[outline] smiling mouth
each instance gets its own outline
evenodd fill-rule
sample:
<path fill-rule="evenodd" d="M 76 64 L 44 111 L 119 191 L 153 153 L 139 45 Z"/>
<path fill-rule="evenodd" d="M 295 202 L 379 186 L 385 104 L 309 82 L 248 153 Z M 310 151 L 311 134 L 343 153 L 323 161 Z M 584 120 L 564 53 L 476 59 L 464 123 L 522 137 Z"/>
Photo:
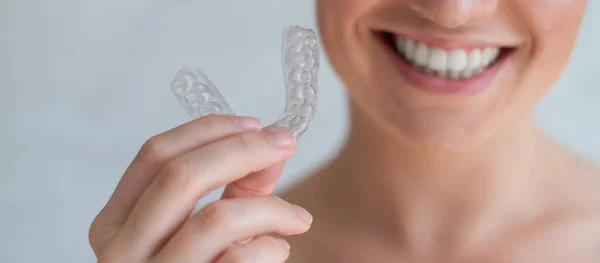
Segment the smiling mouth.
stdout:
<path fill-rule="evenodd" d="M 465 48 L 449 48 L 439 47 L 415 40 L 405 36 L 398 36 L 385 32 L 381 32 L 382 36 L 390 47 L 395 50 L 399 57 L 415 69 L 425 74 L 451 80 L 462 80 L 474 78 L 480 75 L 490 68 L 497 64 L 500 59 L 511 54 L 516 49 L 512 47 L 484 46 Z"/>
<path fill-rule="evenodd" d="M 387 32 L 378 32 L 377 35 L 393 54 L 395 63 L 403 76 L 417 88 L 437 93 L 474 93 L 482 90 L 489 86 L 494 78 L 511 55 L 515 53 L 516 47 L 485 44 L 469 44 L 451 43 L 447 41 L 428 42 L 414 39 L 408 36 L 398 35 Z"/>

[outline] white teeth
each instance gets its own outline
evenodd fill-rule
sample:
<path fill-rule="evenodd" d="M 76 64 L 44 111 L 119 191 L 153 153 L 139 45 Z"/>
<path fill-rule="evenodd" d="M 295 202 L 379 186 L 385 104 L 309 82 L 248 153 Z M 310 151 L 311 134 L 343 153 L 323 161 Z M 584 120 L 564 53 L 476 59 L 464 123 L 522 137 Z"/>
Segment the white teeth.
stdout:
<path fill-rule="evenodd" d="M 397 51 L 398 51 L 403 54 L 406 53 L 404 47 L 404 43 L 407 41 L 402 39 L 397 39 L 395 44 L 396 44 Z"/>
<path fill-rule="evenodd" d="M 404 46 L 403 50 L 405 55 L 409 60 L 413 60 L 414 58 L 415 45 L 413 41 L 409 39 L 408 39 L 404 42 Z"/>
<path fill-rule="evenodd" d="M 428 62 L 427 66 L 431 69 L 435 70 L 436 71 L 440 71 L 445 72 L 447 68 L 447 54 L 444 50 L 437 48 L 432 48 L 434 49 L 430 49 L 429 54 Z"/>
<path fill-rule="evenodd" d="M 416 48 L 414 55 L 414 61 L 417 65 L 422 66 L 426 66 L 428 62 L 428 58 L 429 52 L 428 47 L 423 43 L 421 43 L 417 45 Z"/>
<path fill-rule="evenodd" d="M 498 48 L 494 48 L 492 52 L 492 54 L 491 61 L 493 62 L 499 58 L 500 54 L 500 49 Z"/>
<path fill-rule="evenodd" d="M 464 50 L 454 50 L 449 53 L 448 60 L 448 69 L 454 71 L 459 71 L 463 69 L 467 66 L 467 52 Z"/>
<path fill-rule="evenodd" d="M 491 48 L 487 47 L 483 49 L 482 56 L 482 61 L 489 61 L 492 57 L 493 50 L 492 52 Z"/>
<path fill-rule="evenodd" d="M 483 50 L 482 54 L 483 60 L 488 62 L 483 65 L 484 67 L 488 66 L 494 61 L 498 58 L 499 54 L 499 49 L 495 48 L 487 47 Z"/>
<path fill-rule="evenodd" d="M 469 51 L 462 49 L 456 49 L 448 51 L 441 48 L 429 47 L 424 43 L 417 43 L 410 39 L 396 39 L 396 48 L 404 57 L 409 62 L 418 69 L 427 74 L 434 75 L 442 78 L 457 79 L 464 79 L 472 77 L 482 73 L 487 67 L 495 62 L 498 58 L 501 50 L 497 47 L 476 48 Z"/>
<path fill-rule="evenodd" d="M 479 49 L 474 49 L 469 53 L 468 60 L 468 64 L 467 68 L 470 69 L 474 69 L 480 66 L 481 64 L 482 59 L 481 54 L 481 50 Z"/>

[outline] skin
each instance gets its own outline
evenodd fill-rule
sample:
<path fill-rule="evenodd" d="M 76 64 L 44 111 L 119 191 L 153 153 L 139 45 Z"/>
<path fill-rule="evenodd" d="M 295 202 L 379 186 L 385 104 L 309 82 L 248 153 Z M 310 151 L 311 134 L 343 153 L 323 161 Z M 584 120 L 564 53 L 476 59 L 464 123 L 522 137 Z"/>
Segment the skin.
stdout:
<path fill-rule="evenodd" d="M 308 231 L 313 217 L 304 209 L 271 195 L 283 168 L 283 163 L 295 152 L 295 139 L 291 134 L 282 132 L 259 132 L 260 124 L 256 118 L 220 116 L 213 115 L 196 120 L 153 137 L 144 144 L 123 176 L 111 198 L 95 219 L 90 229 L 90 243 L 100 262 L 216 262 L 220 263 L 241 262 L 283 262 L 289 255 L 289 245 L 285 240 L 266 234 L 293 235 Z M 196 201 L 210 191 L 227 184 L 221 199 L 206 206 L 197 213 L 192 214 Z"/>
<path fill-rule="evenodd" d="M 351 98 L 351 132 L 339 156 L 304 181 L 277 197 L 272 195 L 285 162 L 295 151 L 295 140 L 286 132 L 259 132 L 258 120 L 247 117 L 210 116 L 198 119 L 149 139 L 131 163 L 111 198 L 90 227 L 90 242 L 100 262 L 204 262 L 208 263 L 259 262 L 263 263 L 298 262 L 600 262 L 600 219 L 599 168 L 556 144 L 535 127 L 532 116 L 533 108 L 559 77 L 569 59 L 586 4 L 584 0 L 317 0 L 319 28 L 324 46 L 332 65 L 346 85 Z M 479 41 L 518 48 L 486 91 L 471 96 L 442 96 L 419 91 L 397 73 L 372 31 L 393 28 L 426 32 L 456 43 Z M 222 198 L 192 214 L 196 201 L 208 192 L 222 186 L 227 186 Z"/>
<path fill-rule="evenodd" d="M 596 188 L 600 172 L 596 166 L 556 145 L 534 126 L 532 110 L 559 77 L 571 54 L 587 1 L 495 0 L 481 1 L 317 0 L 320 33 L 331 63 L 343 80 L 351 96 L 352 128 L 348 141 L 338 157 L 317 174 L 284 195 L 284 199 L 301 204 L 314 214 L 315 222 L 308 234 L 290 238 L 293 249 L 290 262 L 596 262 L 600 259 L 600 201 Z M 372 32 L 384 29 L 425 32 L 455 43 L 478 41 L 518 48 L 487 90 L 471 96 L 443 96 L 420 92 L 398 74 Z"/>

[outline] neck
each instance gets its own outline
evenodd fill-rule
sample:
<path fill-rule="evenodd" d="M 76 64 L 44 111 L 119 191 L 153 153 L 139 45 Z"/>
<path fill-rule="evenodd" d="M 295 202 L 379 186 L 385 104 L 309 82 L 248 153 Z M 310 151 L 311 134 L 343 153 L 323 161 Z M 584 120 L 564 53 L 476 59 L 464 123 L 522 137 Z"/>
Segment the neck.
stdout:
<path fill-rule="evenodd" d="M 425 150 L 407 146 L 369 121 L 358 112 L 353 111 L 352 132 L 342 153 L 329 169 L 328 182 L 325 186 L 339 205 L 341 197 L 346 205 L 338 208 L 344 210 L 339 214 L 354 215 L 357 224 L 374 227 L 392 239 L 404 242 L 413 251 L 422 251 L 433 246 L 471 246 L 482 242 L 511 223 L 526 221 L 536 216 L 542 204 L 541 195 L 542 186 L 540 154 L 551 148 L 530 119 L 516 123 L 498 136 L 475 148 L 467 150 Z"/>

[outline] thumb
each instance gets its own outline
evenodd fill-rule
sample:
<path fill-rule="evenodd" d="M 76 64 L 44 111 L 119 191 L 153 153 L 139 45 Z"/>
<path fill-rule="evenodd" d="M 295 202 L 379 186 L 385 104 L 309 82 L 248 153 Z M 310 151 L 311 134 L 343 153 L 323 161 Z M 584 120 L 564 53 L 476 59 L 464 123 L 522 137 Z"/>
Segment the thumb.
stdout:
<path fill-rule="evenodd" d="M 248 176 L 227 185 L 221 198 L 222 199 L 227 199 L 244 197 L 257 196 L 271 195 L 276 187 L 283 170 L 285 162 L 279 163 L 263 170 L 249 174 Z"/>

